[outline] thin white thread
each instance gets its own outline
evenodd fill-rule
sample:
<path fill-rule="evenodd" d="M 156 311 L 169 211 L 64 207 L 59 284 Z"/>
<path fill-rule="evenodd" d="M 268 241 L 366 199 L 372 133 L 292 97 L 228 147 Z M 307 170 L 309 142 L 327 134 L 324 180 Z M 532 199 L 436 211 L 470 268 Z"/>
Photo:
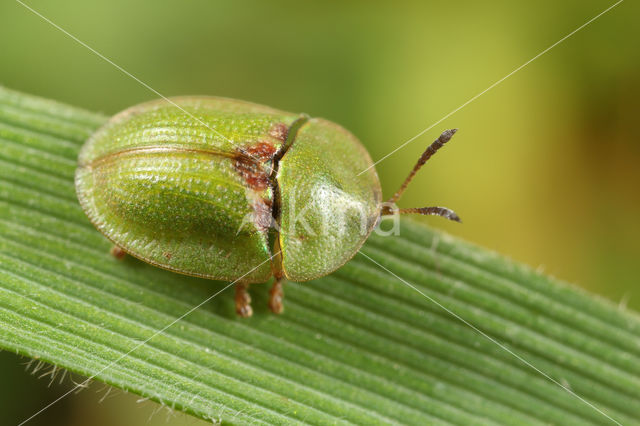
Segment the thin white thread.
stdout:
<path fill-rule="evenodd" d="M 18 426 L 22 426 L 55 404 L 80 388 L 86 387 L 89 382 L 102 373 L 126 357 L 137 349 L 144 345 L 156 336 L 162 333 L 175 324 L 211 300 L 231 286 L 264 264 L 271 261 L 275 257 L 280 254 L 280 250 L 278 252 L 223 288 L 186 312 L 161 329 L 157 331 L 152 335 L 115 360 L 110 363 L 99 371 L 74 387 L 20 423 Z"/>
<path fill-rule="evenodd" d="M 419 289 L 394 273 L 361 251 L 359 253 L 406 285 L 414 290 L 439 307 L 481 335 L 502 349 L 507 352 L 526 365 L 579 400 L 618 425 L 622 426 L 619 422 L 612 418 L 590 402 L 582 398 L 570 389 L 551 377 L 517 354 L 487 334 L 476 327 L 472 324 L 437 301 L 423 292 Z"/>
<path fill-rule="evenodd" d="M 623 2 L 625 0 L 620 0 L 606 9 L 547 48 L 502 78 L 495 82 L 487 88 L 470 99 L 428 127 L 406 141 L 398 147 L 359 173 L 358 176 L 375 166 L 407 145 L 424 134 L 431 129 L 440 123 L 468 105 L 525 67 L 576 33 L 584 28 L 603 15 Z"/>
<path fill-rule="evenodd" d="M 441 122 L 474 101 L 487 92 L 579 31 L 624 1 L 620 0 L 532 58 L 499 80 L 428 127 L 417 134 L 358 174 L 358 176 L 370 169 L 422 135 Z M 616 424 L 621 425 L 601 410 L 543 372 L 470 323 L 389 270 L 364 253 L 359 252 L 364 256 L 377 265 L 474 330 L 531 368 Z M 239 278 L 191 309 L 111 363 L 96 373 L 19 424 L 21 426 L 46 410 L 79 388 L 83 387 L 94 378 L 167 329 L 209 301 L 247 275 L 280 253 L 280 251 Z M 15 1 L 63 33 L 154 93 L 229 142 L 233 142 L 201 120 L 191 114 L 153 88 L 59 26 L 20 0 Z"/>

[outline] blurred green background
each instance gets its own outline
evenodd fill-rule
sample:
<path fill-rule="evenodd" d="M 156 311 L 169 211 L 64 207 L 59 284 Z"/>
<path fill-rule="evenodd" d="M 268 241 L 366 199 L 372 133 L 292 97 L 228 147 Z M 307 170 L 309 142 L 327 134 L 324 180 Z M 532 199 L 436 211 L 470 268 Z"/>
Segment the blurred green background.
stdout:
<path fill-rule="evenodd" d="M 130 1 L 29 0 L 33 8 L 165 95 L 206 94 L 239 98 L 334 120 L 358 135 L 376 161 L 612 4 L 613 0 L 519 2 L 497 1 L 295 2 L 225 1 Z M 626 1 L 378 165 L 385 196 L 391 196 L 425 147 L 446 127 L 461 128 L 453 141 L 419 174 L 399 205 L 406 207 L 441 204 L 455 209 L 464 220 L 463 226 L 432 217 L 422 220 L 471 241 L 496 250 L 629 307 L 640 308 L 640 225 L 640 78 L 640 4 Z M 110 114 L 157 96 L 17 3 L 9 0 L 0 3 L 0 85 Z M 119 393 L 99 404 L 101 384 L 65 400 L 30 424 L 112 425 L 164 424 L 198 424 L 197 420 L 181 415 L 167 417 L 165 412 L 154 415 L 155 403 L 136 404 L 137 398 Z M 49 381 L 23 372 L 24 359 L 0 353 L 0 424 L 14 424 L 67 390 L 71 382 L 46 388 Z"/>

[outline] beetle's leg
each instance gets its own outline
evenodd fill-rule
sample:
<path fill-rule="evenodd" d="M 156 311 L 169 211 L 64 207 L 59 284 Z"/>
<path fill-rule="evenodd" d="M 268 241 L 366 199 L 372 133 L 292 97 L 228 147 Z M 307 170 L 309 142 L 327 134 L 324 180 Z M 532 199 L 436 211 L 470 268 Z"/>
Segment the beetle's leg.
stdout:
<path fill-rule="evenodd" d="M 272 312 L 277 314 L 281 314 L 284 310 L 283 301 L 284 296 L 283 285 L 285 281 L 285 278 L 276 276 L 275 280 L 270 290 L 269 295 L 269 307 Z"/>
<path fill-rule="evenodd" d="M 126 254 L 126 253 L 123 249 L 116 245 L 113 245 L 110 251 L 111 255 L 120 260 L 124 258 Z"/>
<path fill-rule="evenodd" d="M 239 316 L 244 317 L 251 317 L 253 313 L 251 305 L 251 298 L 248 292 L 248 284 L 243 282 L 239 282 L 235 284 L 235 300 L 236 312 Z"/>

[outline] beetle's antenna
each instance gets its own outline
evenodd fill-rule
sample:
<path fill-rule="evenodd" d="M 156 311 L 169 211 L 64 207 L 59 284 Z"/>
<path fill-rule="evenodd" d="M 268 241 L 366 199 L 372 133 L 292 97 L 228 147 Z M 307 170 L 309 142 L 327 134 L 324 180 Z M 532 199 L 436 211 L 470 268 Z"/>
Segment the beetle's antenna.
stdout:
<path fill-rule="evenodd" d="M 401 196 L 415 175 L 428 160 L 447 142 L 451 139 L 458 129 L 450 129 L 444 131 L 424 152 L 408 176 L 400 187 L 392 197 L 386 203 L 395 203 Z M 430 207 L 429 209 L 438 209 L 438 207 Z M 437 213 L 421 213 L 422 214 L 439 214 Z M 406 213 L 418 213 L 420 212 L 411 212 Z"/>
<path fill-rule="evenodd" d="M 417 208 L 395 209 L 389 206 L 395 206 L 395 202 L 400 198 L 416 174 L 421 168 L 444 144 L 450 140 L 457 131 L 457 129 L 450 129 L 444 131 L 424 152 L 408 176 L 393 196 L 386 202 L 381 211 L 381 215 L 406 214 L 437 215 L 456 222 L 461 222 L 460 218 L 453 210 L 443 207 L 436 207 L 438 206 Z"/>
<path fill-rule="evenodd" d="M 457 214 L 453 210 L 443 207 L 432 206 L 434 207 L 411 208 L 401 209 L 396 210 L 397 213 L 402 214 L 410 214 L 433 215 L 440 216 L 453 221 L 460 222 L 461 224 L 461 220 Z M 382 215 L 390 215 L 396 213 L 392 210 L 388 210 L 384 212 L 383 211 Z"/>

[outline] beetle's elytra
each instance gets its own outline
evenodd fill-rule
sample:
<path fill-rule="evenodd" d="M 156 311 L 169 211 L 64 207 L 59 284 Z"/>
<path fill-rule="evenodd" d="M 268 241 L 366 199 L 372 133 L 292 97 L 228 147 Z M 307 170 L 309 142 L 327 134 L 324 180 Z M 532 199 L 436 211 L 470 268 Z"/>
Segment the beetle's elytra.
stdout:
<path fill-rule="evenodd" d="M 120 112 L 89 138 L 81 150 L 75 179 L 78 198 L 90 221 L 118 248 L 114 255 L 128 253 L 146 262 L 175 272 L 212 279 L 236 282 L 236 311 L 243 316 L 251 316 L 250 298 L 246 290 L 248 284 L 264 282 L 275 276 L 269 304 L 273 312 L 282 312 L 282 280 L 306 281 L 323 276 L 339 268 L 358 251 L 382 215 L 400 213 L 436 214 L 458 221 L 453 211 L 437 207 L 397 210 L 381 202 L 381 186 L 369 154 L 355 137 L 345 129 L 331 122 L 236 100 L 208 97 L 182 97 L 145 103 Z M 406 181 L 390 201 L 395 202 L 415 173 L 429 157 L 453 135 L 454 131 L 447 131 L 427 149 Z"/>

